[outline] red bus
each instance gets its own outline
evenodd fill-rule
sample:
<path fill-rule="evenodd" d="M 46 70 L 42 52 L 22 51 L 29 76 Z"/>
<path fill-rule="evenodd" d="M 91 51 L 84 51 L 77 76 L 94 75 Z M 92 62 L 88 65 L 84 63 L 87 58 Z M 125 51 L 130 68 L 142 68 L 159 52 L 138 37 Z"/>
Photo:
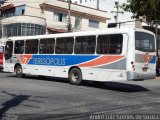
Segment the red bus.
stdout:
<path fill-rule="evenodd" d="M 2 45 L 0 45 L 0 68 L 3 68 L 3 56 L 4 46 Z"/>

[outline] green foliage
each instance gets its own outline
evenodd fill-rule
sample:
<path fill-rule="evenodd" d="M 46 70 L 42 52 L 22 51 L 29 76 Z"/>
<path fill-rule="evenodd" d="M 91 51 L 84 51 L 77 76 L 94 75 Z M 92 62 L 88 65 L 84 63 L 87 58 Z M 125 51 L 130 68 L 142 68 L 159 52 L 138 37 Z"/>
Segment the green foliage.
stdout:
<path fill-rule="evenodd" d="M 129 11 L 133 13 L 135 18 L 139 18 L 140 16 L 144 16 L 146 17 L 146 21 L 149 23 L 150 23 L 154 24 L 155 21 L 160 21 L 160 0 L 128 0 L 128 4 L 125 4 L 123 7 L 125 11 Z"/>

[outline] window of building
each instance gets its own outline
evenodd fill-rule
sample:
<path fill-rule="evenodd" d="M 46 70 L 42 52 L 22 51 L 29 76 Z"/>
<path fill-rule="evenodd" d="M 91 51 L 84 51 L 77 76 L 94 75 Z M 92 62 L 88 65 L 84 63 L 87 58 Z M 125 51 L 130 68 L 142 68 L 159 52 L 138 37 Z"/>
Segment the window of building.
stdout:
<path fill-rule="evenodd" d="M 20 41 L 15 41 L 14 52 L 16 54 L 23 54 L 24 52 L 24 40 L 18 40 Z"/>
<path fill-rule="evenodd" d="M 23 5 L 21 6 L 17 6 L 15 10 L 15 15 L 23 15 L 25 11 L 25 6 Z"/>
<path fill-rule="evenodd" d="M 42 54 L 53 54 L 54 53 L 55 39 L 42 39 L 40 40 L 39 49 L 39 53 Z"/>
<path fill-rule="evenodd" d="M 89 27 L 95 28 L 99 28 L 99 22 L 98 21 L 89 19 Z"/>
<path fill-rule="evenodd" d="M 58 22 L 67 22 L 67 14 L 60 13 L 56 12 L 54 12 L 54 20 Z"/>
<path fill-rule="evenodd" d="M 73 53 L 73 49 L 74 39 L 73 37 L 68 37 L 66 38 L 57 38 L 56 43 L 56 49 L 55 53 L 58 54 L 72 54 Z"/>
<path fill-rule="evenodd" d="M 38 40 L 34 39 L 36 40 L 26 40 L 25 45 L 25 53 L 28 54 L 37 54 L 38 52 Z"/>
<path fill-rule="evenodd" d="M 81 37 L 76 37 L 75 46 L 74 50 L 75 48 L 75 54 L 94 54 L 95 52 L 96 40 L 96 36 L 79 36 Z"/>
<path fill-rule="evenodd" d="M 98 38 L 97 43 L 98 41 L 97 46 L 97 54 L 121 54 L 122 50 L 123 39 L 123 35 L 121 34 L 115 34 L 111 35 L 99 35 Z"/>
<path fill-rule="evenodd" d="M 14 8 L 8 9 L 4 11 L 2 11 L 2 17 L 5 18 L 11 17 L 17 15 L 23 15 L 25 11 L 25 5 L 20 5 L 22 6 L 18 6 Z"/>
<path fill-rule="evenodd" d="M 4 11 L 2 11 L 2 17 L 5 18 L 11 17 L 15 15 L 15 8 L 10 8 L 12 9 L 8 9 Z"/>
<path fill-rule="evenodd" d="M 38 35 L 45 34 L 46 32 L 46 27 L 41 25 L 28 23 L 11 23 L 13 24 L 2 25 L 4 26 L 0 28 L 2 29 L 0 34 L 0 38 L 4 37 L 17 36 L 23 36 L 34 35 Z M 3 36 L 2 34 L 3 32 Z"/>

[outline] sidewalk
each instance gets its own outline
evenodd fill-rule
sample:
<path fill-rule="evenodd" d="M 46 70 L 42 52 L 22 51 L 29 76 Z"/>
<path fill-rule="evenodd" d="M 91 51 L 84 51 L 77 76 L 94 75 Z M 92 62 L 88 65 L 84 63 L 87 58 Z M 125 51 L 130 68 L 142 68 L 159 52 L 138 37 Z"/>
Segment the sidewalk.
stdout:
<path fill-rule="evenodd" d="M 160 76 L 158 76 L 157 75 L 156 80 L 160 80 Z"/>

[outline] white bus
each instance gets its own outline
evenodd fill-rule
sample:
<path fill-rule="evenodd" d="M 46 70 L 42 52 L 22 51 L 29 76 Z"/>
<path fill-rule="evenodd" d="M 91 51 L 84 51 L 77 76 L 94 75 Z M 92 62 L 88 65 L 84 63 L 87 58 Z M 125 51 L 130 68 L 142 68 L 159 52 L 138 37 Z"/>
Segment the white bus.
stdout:
<path fill-rule="evenodd" d="M 36 75 L 43 76 L 51 76 L 56 77 L 69 78 L 70 83 L 76 85 L 80 84 L 83 80 L 87 80 L 103 82 L 110 81 L 132 80 L 143 79 L 150 79 L 156 77 L 156 46 L 155 35 L 151 32 L 141 29 L 134 29 L 130 28 L 116 29 L 111 28 L 111 29 L 102 30 L 94 31 L 76 32 L 70 33 L 52 34 L 35 36 L 17 37 L 10 37 L 6 43 L 5 50 L 5 56 L 4 71 L 9 72 L 15 72 L 18 77 L 22 77 L 26 74 Z"/>

